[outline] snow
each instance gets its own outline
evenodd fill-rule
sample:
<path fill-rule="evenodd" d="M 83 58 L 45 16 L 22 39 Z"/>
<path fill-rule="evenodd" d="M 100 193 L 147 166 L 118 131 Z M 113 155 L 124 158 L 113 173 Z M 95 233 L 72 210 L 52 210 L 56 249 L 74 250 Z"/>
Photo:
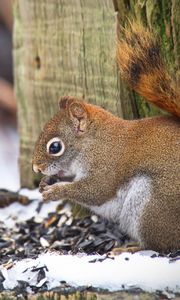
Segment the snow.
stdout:
<path fill-rule="evenodd" d="M 25 259 L 16 263 L 10 270 L 4 270 L 1 268 L 2 273 L 6 279 L 3 283 L 6 289 L 12 289 L 17 286 L 19 280 L 29 282 L 31 286 L 39 286 L 45 282 L 49 290 L 59 286 L 61 281 L 66 281 L 66 283 L 74 287 L 85 286 L 92 286 L 96 288 L 108 289 L 110 292 L 134 288 L 140 288 L 145 291 L 152 292 L 158 291 L 165 292 L 167 291 L 176 293 L 180 292 L 180 261 L 178 261 L 171 263 L 167 257 L 161 257 L 151 258 L 147 250 L 135 254 L 125 253 L 114 257 L 114 259 L 107 258 L 103 261 L 99 263 L 98 259 L 104 257 L 97 255 L 61 255 L 57 253 L 50 252 L 39 255 L 37 259 Z M 44 266 L 45 276 L 42 280 L 38 282 L 38 272 L 32 271 L 36 268 L 39 268 Z M 96 258 L 98 262 L 91 262 Z"/>
<path fill-rule="evenodd" d="M 19 141 L 18 135 L 16 130 L 15 129 L 8 126 L 4 126 L 4 125 L 0 123 L 0 188 L 8 189 L 9 190 L 16 191 L 19 189 L 20 185 L 18 166 Z"/>
<path fill-rule="evenodd" d="M 21 194 L 28 197 L 33 200 L 28 206 L 21 205 L 21 204 L 16 202 L 6 207 L 0 209 L 0 221 L 5 223 L 5 224 L 8 228 L 12 228 L 14 227 L 16 223 L 29 220 L 34 217 L 36 218 L 36 221 L 40 222 L 44 221 L 42 220 L 47 217 L 49 212 L 54 212 L 56 211 L 56 207 L 63 201 L 60 200 L 55 202 L 42 203 L 42 197 L 38 190 L 33 190 L 24 189 L 20 190 L 20 194 Z M 41 203 L 43 204 L 42 205 L 40 210 L 39 212 L 38 208 Z"/>

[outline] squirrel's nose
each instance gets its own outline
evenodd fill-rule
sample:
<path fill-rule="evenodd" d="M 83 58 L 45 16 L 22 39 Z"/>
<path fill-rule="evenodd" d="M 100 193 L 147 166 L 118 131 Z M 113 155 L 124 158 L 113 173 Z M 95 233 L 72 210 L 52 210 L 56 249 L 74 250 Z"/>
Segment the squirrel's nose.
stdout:
<path fill-rule="evenodd" d="M 34 164 L 33 163 L 32 168 L 35 173 L 37 173 L 41 172 L 41 170 L 38 165 Z"/>

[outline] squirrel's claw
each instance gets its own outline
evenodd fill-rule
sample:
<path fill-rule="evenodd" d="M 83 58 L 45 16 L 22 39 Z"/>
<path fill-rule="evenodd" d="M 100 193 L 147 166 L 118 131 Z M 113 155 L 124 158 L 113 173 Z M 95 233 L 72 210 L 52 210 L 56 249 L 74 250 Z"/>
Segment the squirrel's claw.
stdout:
<path fill-rule="evenodd" d="M 42 192 L 43 201 L 47 202 L 51 200 L 49 194 L 50 193 L 43 191 L 45 192 Z"/>
<path fill-rule="evenodd" d="M 42 178 L 40 183 L 39 186 L 39 191 L 41 194 L 44 190 L 47 185 L 48 187 L 48 176 L 46 176 Z"/>
<path fill-rule="evenodd" d="M 39 185 L 39 191 L 41 194 L 44 190 L 48 189 L 48 187 L 52 186 L 57 180 L 55 176 L 44 176 L 41 180 L 40 184 Z"/>
<path fill-rule="evenodd" d="M 56 197 L 52 196 L 55 195 L 51 192 L 53 191 L 44 191 L 42 194 L 43 199 L 46 203 L 47 202 L 51 200 L 59 200 L 54 198 Z"/>
<path fill-rule="evenodd" d="M 44 201 L 52 200 L 56 201 L 60 199 L 60 195 L 59 197 L 60 191 L 59 184 L 57 183 L 58 184 L 54 184 L 50 186 L 48 185 L 44 186 L 43 190 L 42 195 Z"/>

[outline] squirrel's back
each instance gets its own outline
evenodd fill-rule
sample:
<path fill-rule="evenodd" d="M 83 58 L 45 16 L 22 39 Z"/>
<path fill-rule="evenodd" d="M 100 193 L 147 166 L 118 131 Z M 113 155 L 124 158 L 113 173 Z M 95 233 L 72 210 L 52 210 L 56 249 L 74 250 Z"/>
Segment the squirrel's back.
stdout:
<path fill-rule="evenodd" d="M 136 23 L 130 24 L 128 29 L 124 29 L 124 36 L 119 40 L 117 52 L 117 59 L 121 75 L 128 83 L 132 88 L 145 98 L 159 107 L 179 117 L 180 117 L 180 91 L 177 84 L 168 73 L 162 60 L 159 42 L 157 38 L 149 31 L 142 26 Z"/>

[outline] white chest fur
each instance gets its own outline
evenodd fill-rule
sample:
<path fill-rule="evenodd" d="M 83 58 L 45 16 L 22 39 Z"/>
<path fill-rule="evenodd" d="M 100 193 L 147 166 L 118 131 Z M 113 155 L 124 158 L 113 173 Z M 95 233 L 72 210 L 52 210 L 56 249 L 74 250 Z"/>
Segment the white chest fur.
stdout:
<path fill-rule="evenodd" d="M 143 176 L 137 176 L 133 178 L 132 177 L 131 181 L 117 191 L 116 197 L 108 201 L 100 206 L 94 206 L 90 207 L 92 211 L 110 220 L 119 224 L 121 231 L 127 234 L 132 238 L 139 241 L 139 218 L 143 211 L 145 204 L 150 200 L 151 188 L 151 181 L 149 177 Z"/>

